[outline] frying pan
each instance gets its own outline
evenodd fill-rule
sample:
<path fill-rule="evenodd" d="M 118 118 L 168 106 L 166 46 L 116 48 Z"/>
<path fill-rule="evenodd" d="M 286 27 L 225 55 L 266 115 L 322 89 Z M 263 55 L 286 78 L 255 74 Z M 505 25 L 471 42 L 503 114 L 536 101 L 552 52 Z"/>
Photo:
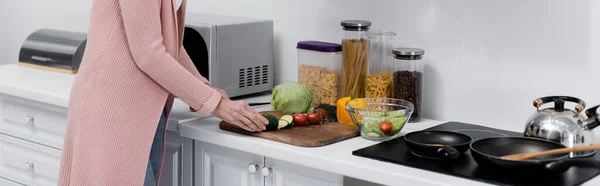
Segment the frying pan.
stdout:
<path fill-rule="evenodd" d="M 470 136 L 459 133 L 452 132 L 446 131 L 416 131 L 404 135 L 404 139 L 407 146 L 413 154 L 424 157 L 438 159 L 456 159 L 460 157 L 465 151 L 469 149 L 469 145 L 473 139 Z"/>
<path fill-rule="evenodd" d="M 542 156 L 526 160 L 511 160 L 499 158 L 506 155 L 530 152 L 534 152 L 550 150 L 566 147 L 562 144 L 546 140 L 527 137 L 495 137 L 493 138 L 487 138 L 475 141 L 470 146 L 471 154 L 476 163 L 482 167 L 492 169 L 498 171 L 506 171 L 519 173 L 532 172 L 562 173 L 566 171 L 571 167 L 575 166 L 580 167 L 589 167 L 600 168 L 600 162 L 592 160 L 580 158 L 570 158 L 568 153 L 563 154 Z"/>

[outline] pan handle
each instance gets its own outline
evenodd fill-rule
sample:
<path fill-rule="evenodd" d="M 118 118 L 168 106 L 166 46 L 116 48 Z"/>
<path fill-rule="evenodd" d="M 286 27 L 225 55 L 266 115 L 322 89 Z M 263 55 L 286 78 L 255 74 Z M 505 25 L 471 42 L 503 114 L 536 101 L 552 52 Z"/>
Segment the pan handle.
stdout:
<path fill-rule="evenodd" d="M 451 159 L 456 159 L 460 157 L 461 153 L 457 150 L 454 148 L 450 146 L 442 146 L 444 147 L 440 147 L 437 151 L 439 157 L 441 157 Z"/>
<path fill-rule="evenodd" d="M 556 161 L 546 164 L 546 168 L 550 170 L 554 170 L 557 171 L 561 170 L 565 170 L 571 167 L 583 167 L 600 169 L 600 162 L 593 160 L 585 159 L 576 158 L 572 159 L 567 159 Z"/>

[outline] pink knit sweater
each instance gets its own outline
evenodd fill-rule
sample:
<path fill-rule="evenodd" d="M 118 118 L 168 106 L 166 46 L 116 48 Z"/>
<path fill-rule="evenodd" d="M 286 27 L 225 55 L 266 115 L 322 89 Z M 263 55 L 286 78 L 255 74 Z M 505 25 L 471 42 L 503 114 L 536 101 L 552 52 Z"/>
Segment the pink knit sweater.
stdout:
<path fill-rule="evenodd" d="M 203 115 L 209 115 L 214 111 L 222 96 L 208 84 L 207 80 L 200 75 L 182 46 L 183 28 L 185 20 L 186 0 L 176 12 L 173 0 L 93 0 L 93 4 L 88 35 L 88 43 L 80 69 L 72 88 L 69 105 L 67 130 L 63 150 L 59 181 L 59 186 L 139 186 L 143 184 L 150 149 L 155 131 L 163 109 L 169 114 L 175 95 Z"/>

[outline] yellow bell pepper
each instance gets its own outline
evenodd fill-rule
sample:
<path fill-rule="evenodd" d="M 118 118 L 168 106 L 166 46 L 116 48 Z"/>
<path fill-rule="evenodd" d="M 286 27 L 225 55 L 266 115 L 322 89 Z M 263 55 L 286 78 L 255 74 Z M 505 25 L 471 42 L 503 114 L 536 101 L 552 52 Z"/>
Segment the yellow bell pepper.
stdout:
<path fill-rule="evenodd" d="M 336 107 L 337 113 L 337 118 L 339 123 L 347 124 L 351 125 L 353 124 L 349 114 L 346 109 L 345 106 L 346 103 L 351 100 L 351 97 L 346 97 L 339 99 L 337 102 L 337 109 Z"/>
<path fill-rule="evenodd" d="M 360 109 L 366 109 L 366 101 L 363 99 L 356 99 L 358 100 L 353 99 L 353 95 L 348 97 L 344 97 L 338 100 L 337 103 L 337 109 L 336 107 L 337 113 L 337 118 L 339 123 L 347 124 L 350 125 L 354 125 L 349 113 L 347 112 L 346 107 L 346 103 L 349 102 L 352 104 L 359 104 L 358 106 L 353 108 Z M 360 121 L 361 119 L 362 121 L 362 116 L 356 115 L 356 119 Z"/>

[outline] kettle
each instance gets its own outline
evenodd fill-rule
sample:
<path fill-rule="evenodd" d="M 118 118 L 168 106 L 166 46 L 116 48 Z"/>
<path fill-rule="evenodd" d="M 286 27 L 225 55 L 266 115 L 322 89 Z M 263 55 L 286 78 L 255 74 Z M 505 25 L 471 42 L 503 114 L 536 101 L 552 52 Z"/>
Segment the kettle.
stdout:
<path fill-rule="evenodd" d="M 600 105 L 590 108 L 585 111 L 585 115 L 580 114 L 585 108 L 585 102 L 578 98 L 567 96 L 548 96 L 535 99 L 533 103 L 537 110 L 527 120 L 524 135 L 527 137 L 535 137 L 560 143 L 568 147 L 591 145 L 594 140 L 594 135 L 591 130 L 600 126 L 597 110 Z M 587 157 L 595 154 L 595 150 L 590 151 L 576 152 L 571 152 L 569 157 Z M 576 103 L 574 110 L 565 108 L 565 102 L 571 102 Z M 554 107 L 550 108 L 540 109 L 540 107 L 547 103 L 554 103 Z"/>

